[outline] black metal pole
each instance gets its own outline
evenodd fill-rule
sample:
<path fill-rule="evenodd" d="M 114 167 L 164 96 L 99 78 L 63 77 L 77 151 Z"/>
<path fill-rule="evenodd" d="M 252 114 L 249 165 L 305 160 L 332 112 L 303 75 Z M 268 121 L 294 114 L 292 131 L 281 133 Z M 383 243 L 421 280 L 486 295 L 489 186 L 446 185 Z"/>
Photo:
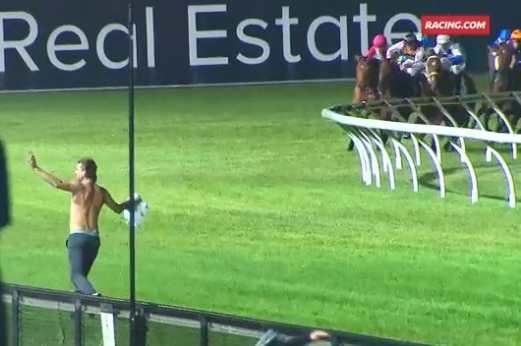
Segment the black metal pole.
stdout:
<path fill-rule="evenodd" d="M 129 155 L 128 159 L 129 169 L 129 195 L 132 207 L 135 203 L 134 192 L 135 194 L 134 177 L 134 123 L 134 40 L 135 40 L 133 27 L 134 21 L 133 8 L 136 0 L 129 0 L 128 9 L 129 59 L 128 69 L 129 73 L 128 104 L 128 145 Z M 136 334 L 138 329 L 137 325 L 135 287 L 135 216 L 133 207 L 130 212 L 129 229 L 129 272 L 130 310 L 130 346 L 136 346 L 138 338 Z"/>

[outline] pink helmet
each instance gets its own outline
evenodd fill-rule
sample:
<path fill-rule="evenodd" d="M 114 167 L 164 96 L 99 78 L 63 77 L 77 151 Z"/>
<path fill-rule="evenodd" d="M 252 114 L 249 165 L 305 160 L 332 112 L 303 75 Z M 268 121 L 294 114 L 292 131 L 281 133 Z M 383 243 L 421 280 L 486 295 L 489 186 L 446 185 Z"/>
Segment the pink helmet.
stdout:
<path fill-rule="evenodd" d="M 380 34 L 377 34 L 373 39 L 373 46 L 383 46 L 387 44 L 387 41 L 384 35 Z"/>

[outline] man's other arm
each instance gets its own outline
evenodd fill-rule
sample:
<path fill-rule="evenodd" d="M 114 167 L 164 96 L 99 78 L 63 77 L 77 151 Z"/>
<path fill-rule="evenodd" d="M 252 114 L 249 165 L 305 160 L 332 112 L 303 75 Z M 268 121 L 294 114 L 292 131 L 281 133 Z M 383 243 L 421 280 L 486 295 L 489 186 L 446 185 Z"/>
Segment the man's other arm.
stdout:
<path fill-rule="evenodd" d="M 101 188 L 103 192 L 104 203 L 108 206 L 107 207 L 117 214 L 120 214 L 125 210 L 131 209 L 132 205 L 130 199 L 125 201 L 121 203 L 117 203 L 112 197 L 110 193 L 105 188 Z M 135 204 L 139 203 L 139 200 L 135 200 Z"/>

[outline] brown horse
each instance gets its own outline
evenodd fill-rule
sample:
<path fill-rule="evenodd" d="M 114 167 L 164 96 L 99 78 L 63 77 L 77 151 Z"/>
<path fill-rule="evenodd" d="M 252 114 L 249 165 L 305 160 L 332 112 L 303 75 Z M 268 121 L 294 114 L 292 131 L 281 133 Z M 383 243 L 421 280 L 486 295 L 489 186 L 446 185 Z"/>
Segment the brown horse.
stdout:
<path fill-rule="evenodd" d="M 456 87 L 458 83 L 456 79 L 457 77 L 451 72 L 443 68 L 441 57 L 434 55 L 430 55 L 429 50 L 427 53 L 426 72 L 427 78 L 435 95 L 441 97 L 449 97 L 458 95 L 458 91 Z M 467 122 L 470 120 L 464 107 L 456 104 L 452 105 L 449 104 L 444 106 L 457 122 L 457 125 L 461 127 L 467 125 Z"/>
<path fill-rule="evenodd" d="M 355 69 L 355 74 L 356 80 L 353 95 L 353 103 L 357 103 L 375 100 L 380 97 L 377 89 L 378 83 L 379 60 L 372 58 L 366 58 L 360 55 L 356 55 L 355 60 L 356 64 Z M 348 147 L 349 151 L 353 150 L 354 144 L 351 140 Z"/>
<path fill-rule="evenodd" d="M 389 99 L 400 99 L 416 97 L 421 95 L 418 85 L 414 83 L 412 77 L 405 72 L 401 70 L 397 63 L 390 59 L 385 59 L 380 62 L 378 84 L 378 89 L 382 98 Z M 402 119 L 407 121 L 413 111 L 413 109 L 407 105 L 405 106 L 396 107 L 396 110 Z M 381 110 L 382 120 L 392 121 L 393 113 L 391 109 L 384 109 Z"/>
<path fill-rule="evenodd" d="M 511 47 L 511 63 L 509 67 L 511 71 L 511 73 L 509 81 L 508 90 L 513 92 L 517 92 L 521 91 L 521 67 L 517 63 L 520 59 L 519 54 L 521 54 L 521 50 L 519 47 L 520 43 L 514 42 L 514 47 Z M 516 100 L 512 100 L 510 104 L 510 109 L 506 109 L 510 112 L 509 121 L 514 129 L 514 130 L 518 129 L 517 132 L 521 134 L 521 129 L 519 126 L 519 122 L 521 119 L 521 104 Z"/>
<path fill-rule="evenodd" d="M 404 99 L 424 96 L 429 97 L 435 96 L 425 76 L 422 73 L 415 77 L 400 69 L 399 65 L 394 61 L 390 59 L 385 59 L 380 62 L 380 66 L 379 89 L 380 93 L 384 99 Z M 430 124 L 440 124 L 443 119 L 441 112 L 434 106 L 427 105 L 421 107 L 421 112 L 427 119 Z M 417 110 L 410 105 L 404 102 L 404 105 L 395 107 L 396 111 L 404 121 L 409 121 L 410 115 Z M 391 109 L 384 108 L 381 115 L 383 120 L 393 120 L 393 113 Z M 422 117 L 416 117 L 415 123 L 423 123 Z M 387 141 L 387 136 L 382 133 L 382 140 Z"/>
<path fill-rule="evenodd" d="M 356 103 L 377 99 L 379 95 L 377 90 L 378 82 L 379 61 L 373 58 L 368 58 L 358 55 L 355 57 L 356 65 L 355 70 L 356 82 L 353 95 L 353 102 Z"/>
<path fill-rule="evenodd" d="M 491 73 L 491 78 L 489 86 L 489 91 L 495 93 L 508 91 L 510 82 L 510 66 L 514 57 L 512 55 L 510 48 L 505 43 L 500 45 L 494 45 L 488 46 L 488 56 L 489 66 Z"/>
<path fill-rule="evenodd" d="M 515 60 L 515 56 L 509 46 L 505 44 L 488 46 L 488 56 L 491 79 L 489 85 L 489 91 L 492 93 L 497 93 L 511 91 L 517 87 L 513 77 L 513 72 L 512 68 Z M 517 102 L 512 100 L 498 102 L 499 109 L 506 115 L 511 126 L 515 127 L 521 116 L 521 105 Z M 484 112 L 484 126 L 489 131 L 489 126 L 490 116 L 495 112 L 490 105 L 484 105 L 481 111 Z M 495 132 L 504 131 L 506 127 L 501 121 L 498 121 Z"/>
<path fill-rule="evenodd" d="M 437 96 L 453 96 L 455 93 L 456 82 L 452 73 L 449 71 L 443 69 L 441 59 L 438 55 L 430 55 L 427 52 L 428 56 L 426 63 L 426 75 L 432 90 Z"/>
<path fill-rule="evenodd" d="M 381 61 L 380 60 L 378 86 L 381 96 L 389 98 L 405 98 L 418 97 L 422 95 L 422 88 L 420 84 L 415 81 L 413 77 L 404 71 L 401 70 L 399 65 L 392 59 L 385 59 Z"/>
<path fill-rule="evenodd" d="M 435 95 L 441 97 L 449 97 L 458 95 L 456 76 L 451 72 L 444 69 L 441 58 L 430 51 L 427 51 L 426 72 L 427 78 Z M 456 104 L 445 104 L 443 106 L 446 111 L 455 122 L 458 127 L 467 127 L 470 119 L 466 110 L 462 105 Z M 452 126 L 453 124 L 442 111 L 447 126 Z M 446 143 L 443 149 L 447 150 L 450 149 L 450 143 Z"/>

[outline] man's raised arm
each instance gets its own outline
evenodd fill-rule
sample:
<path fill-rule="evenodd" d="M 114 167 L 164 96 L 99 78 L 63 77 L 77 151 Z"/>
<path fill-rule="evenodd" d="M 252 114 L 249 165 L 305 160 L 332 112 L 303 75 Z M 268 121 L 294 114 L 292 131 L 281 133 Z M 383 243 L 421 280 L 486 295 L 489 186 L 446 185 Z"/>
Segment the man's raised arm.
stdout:
<path fill-rule="evenodd" d="M 64 191 L 73 192 L 77 185 L 69 182 L 64 182 L 60 179 L 53 175 L 40 168 L 37 164 L 36 160 L 33 154 L 31 152 L 29 155 L 28 162 L 31 168 L 46 182 L 52 186 L 59 189 Z"/>
<path fill-rule="evenodd" d="M 114 212 L 118 214 L 122 212 L 127 209 L 128 210 L 132 208 L 131 200 L 130 199 L 125 201 L 121 203 L 117 203 L 112 197 L 108 191 L 104 188 L 102 188 L 104 200 L 104 203 Z M 135 200 L 135 205 L 139 203 L 139 200 Z"/>

